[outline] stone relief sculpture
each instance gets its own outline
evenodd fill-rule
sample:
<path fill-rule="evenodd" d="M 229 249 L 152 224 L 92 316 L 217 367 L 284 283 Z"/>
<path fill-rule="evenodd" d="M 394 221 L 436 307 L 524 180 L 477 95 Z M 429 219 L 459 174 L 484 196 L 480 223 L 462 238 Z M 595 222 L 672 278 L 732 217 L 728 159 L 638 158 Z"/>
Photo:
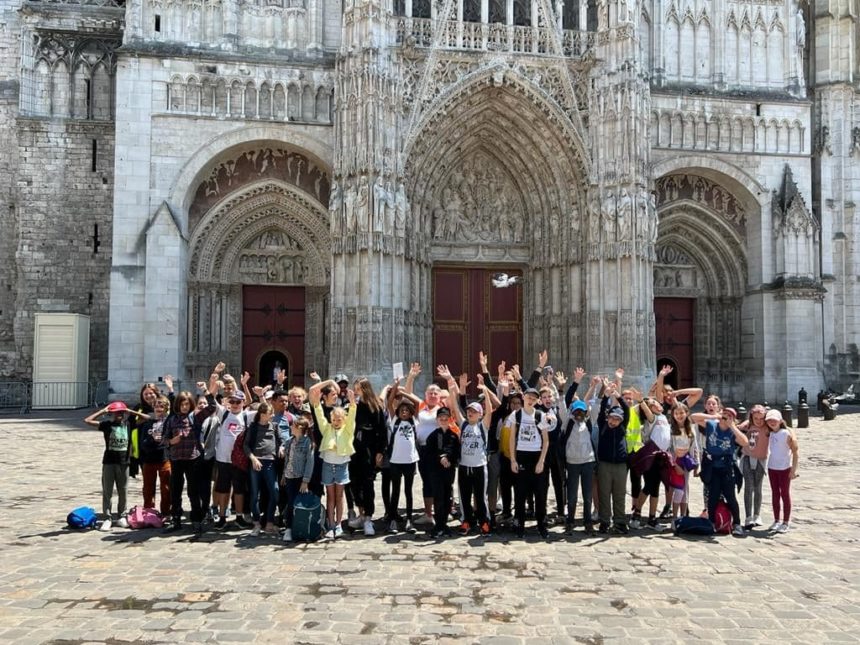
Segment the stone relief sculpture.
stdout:
<path fill-rule="evenodd" d="M 244 279 L 266 283 L 303 283 L 308 276 L 308 265 L 305 251 L 296 241 L 283 231 L 270 230 L 261 234 L 245 247 L 239 255 L 238 266 L 238 273 Z"/>
<path fill-rule="evenodd" d="M 382 232 L 384 228 L 384 222 L 386 205 L 388 201 L 388 193 L 385 187 L 383 178 L 380 174 L 376 179 L 373 186 L 373 213 L 372 230 L 375 232 Z"/>
<path fill-rule="evenodd" d="M 632 199 L 626 188 L 622 188 L 619 194 L 617 205 L 618 237 L 620 241 L 629 241 L 630 235 L 632 224 L 633 206 Z"/>
<path fill-rule="evenodd" d="M 346 233 L 348 234 L 352 234 L 356 232 L 356 191 L 352 188 L 351 184 L 347 184 L 344 196 L 345 211 Z"/>
<path fill-rule="evenodd" d="M 356 230 L 364 232 L 368 230 L 369 203 L 369 191 L 368 180 L 366 176 L 361 176 L 357 190 L 355 212 Z"/>
<path fill-rule="evenodd" d="M 614 242 L 616 233 L 616 200 L 614 192 L 609 192 L 604 198 L 602 202 L 600 211 L 607 242 Z"/>

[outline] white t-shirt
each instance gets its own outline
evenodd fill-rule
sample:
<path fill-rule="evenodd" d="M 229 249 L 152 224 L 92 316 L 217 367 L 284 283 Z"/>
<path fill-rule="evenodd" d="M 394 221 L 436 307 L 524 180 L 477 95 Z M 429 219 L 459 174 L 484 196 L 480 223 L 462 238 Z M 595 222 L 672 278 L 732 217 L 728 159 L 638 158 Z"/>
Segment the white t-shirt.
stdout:
<path fill-rule="evenodd" d="M 427 409 L 426 408 L 419 411 L 417 417 L 417 435 L 418 445 L 425 446 L 427 439 L 438 426 L 436 418 L 436 410 L 439 408 Z"/>
<path fill-rule="evenodd" d="M 649 434 L 650 439 L 663 451 L 668 451 L 671 445 L 671 429 L 668 420 L 664 414 L 659 414 L 654 417 Z"/>
<path fill-rule="evenodd" d="M 231 463 L 231 455 L 236 438 L 253 420 L 254 412 L 242 412 L 236 416 L 230 411 L 224 419 L 225 408 L 219 407 L 216 413 L 220 415 L 219 418 L 223 418 L 223 422 L 220 424 L 215 454 L 216 461 L 223 463 Z"/>
<path fill-rule="evenodd" d="M 521 416 L 518 433 L 516 433 L 517 423 L 517 412 L 512 413 L 508 418 L 507 422 L 516 434 L 516 450 L 526 452 L 540 452 L 542 448 L 542 441 L 541 430 L 548 429 L 546 421 L 546 415 L 541 413 L 542 418 L 539 427 L 535 421 L 535 414 L 529 414 L 524 409 L 519 412 Z"/>
<path fill-rule="evenodd" d="M 480 467 L 487 464 L 487 452 L 486 438 L 487 433 L 483 426 L 483 422 L 476 424 L 467 424 L 461 431 L 460 439 L 461 441 L 461 448 L 460 465 L 466 467 Z"/>
<path fill-rule="evenodd" d="M 392 447 L 390 463 L 397 464 L 407 464 L 419 462 L 419 457 L 416 444 L 416 434 L 414 422 L 397 419 L 393 421 L 389 419 L 389 439 L 392 443 Z"/>
<path fill-rule="evenodd" d="M 780 430 L 770 435 L 769 442 L 769 447 L 768 470 L 783 470 L 790 469 L 792 465 L 792 453 L 789 444 L 790 434 L 789 430 L 785 428 L 781 428 Z"/>

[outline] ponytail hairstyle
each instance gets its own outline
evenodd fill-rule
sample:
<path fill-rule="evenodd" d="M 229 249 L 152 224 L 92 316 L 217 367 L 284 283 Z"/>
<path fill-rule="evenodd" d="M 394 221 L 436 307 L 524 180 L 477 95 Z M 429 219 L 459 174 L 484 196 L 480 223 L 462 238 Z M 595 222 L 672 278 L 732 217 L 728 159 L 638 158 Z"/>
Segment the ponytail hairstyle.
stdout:
<path fill-rule="evenodd" d="M 266 401 L 259 403 L 253 421 L 254 423 L 259 424 L 262 414 L 270 414 L 273 410 L 272 405 Z"/>

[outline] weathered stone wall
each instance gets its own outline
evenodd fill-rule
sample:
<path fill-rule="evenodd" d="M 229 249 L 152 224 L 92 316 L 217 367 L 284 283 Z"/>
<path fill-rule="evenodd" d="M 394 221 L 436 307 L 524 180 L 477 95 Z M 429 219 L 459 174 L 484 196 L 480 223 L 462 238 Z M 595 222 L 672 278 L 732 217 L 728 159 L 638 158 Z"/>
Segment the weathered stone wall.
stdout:
<path fill-rule="evenodd" d="M 65 311 L 90 315 L 90 378 L 97 381 L 107 377 L 107 335 L 113 194 L 114 128 L 112 123 L 54 120 L 20 117 L 17 122 L 18 158 L 16 178 L 16 196 L 17 242 L 14 256 L 17 266 L 17 295 L 15 303 L 14 332 L 17 356 L 14 373 L 29 377 L 32 362 L 34 313 L 46 311 Z"/>

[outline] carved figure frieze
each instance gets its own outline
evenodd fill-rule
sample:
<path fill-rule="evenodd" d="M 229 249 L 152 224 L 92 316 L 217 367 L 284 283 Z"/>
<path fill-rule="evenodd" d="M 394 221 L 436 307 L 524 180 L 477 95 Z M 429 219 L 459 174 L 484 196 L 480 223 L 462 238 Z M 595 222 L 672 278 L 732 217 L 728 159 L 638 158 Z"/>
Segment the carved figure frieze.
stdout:
<path fill-rule="evenodd" d="M 717 213 L 730 225 L 740 233 L 744 233 L 746 221 L 746 212 L 743 206 L 729 190 L 720 185 L 705 178 L 695 175 L 678 174 L 665 176 L 656 181 L 656 201 L 661 207 L 680 200 L 690 200 L 698 203 Z"/>
<path fill-rule="evenodd" d="M 303 190 L 323 205 L 330 205 L 330 181 L 328 172 L 301 153 L 281 148 L 266 148 L 242 152 L 237 157 L 222 162 L 212 168 L 207 178 L 198 185 L 193 202 L 188 212 L 191 229 L 209 209 L 229 193 L 244 184 L 267 178 L 280 180 L 293 185 Z"/>
<path fill-rule="evenodd" d="M 251 241 L 240 253 L 238 270 L 243 279 L 247 279 L 250 283 L 303 283 L 308 270 L 305 258 L 306 252 L 300 245 L 283 231 L 268 230 Z"/>

